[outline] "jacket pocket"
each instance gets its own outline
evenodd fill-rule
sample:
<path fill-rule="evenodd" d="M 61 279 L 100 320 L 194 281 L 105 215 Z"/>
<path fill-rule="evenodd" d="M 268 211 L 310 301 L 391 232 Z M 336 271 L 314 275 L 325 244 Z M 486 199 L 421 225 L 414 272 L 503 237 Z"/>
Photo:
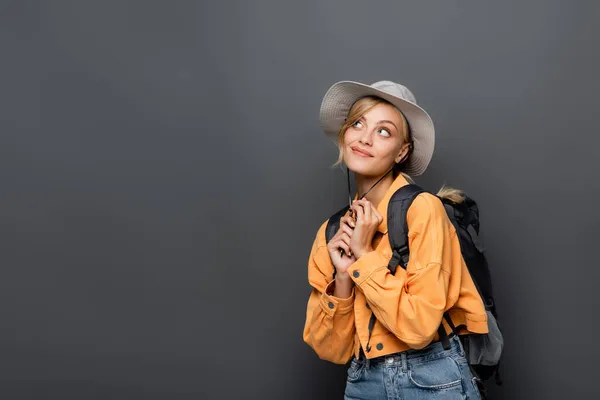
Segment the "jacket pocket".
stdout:
<path fill-rule="evenodd" d="M 433 359 L 420 363 L 411 365 L 408 374 L 410 382 L 415 386 L 421 389 L 430 390 L 435 390 L 458 389 L 462 394 L 462 378 L 461 371 L 457 363 L 451 356 L 444 357 Z"/>

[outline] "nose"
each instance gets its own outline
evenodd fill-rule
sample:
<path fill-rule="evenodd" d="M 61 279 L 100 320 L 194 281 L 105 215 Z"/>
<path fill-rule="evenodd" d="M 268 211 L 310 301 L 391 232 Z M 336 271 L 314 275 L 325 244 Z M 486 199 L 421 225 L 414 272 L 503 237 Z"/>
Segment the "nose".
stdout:
<path fill-rule="evenodd" d="M 364 144 L 372 144 L 371 141 L 371 136 L 372 134 L 369 129 L 365 129 L 361 136 L 360 137 L 359 141 Z"/>

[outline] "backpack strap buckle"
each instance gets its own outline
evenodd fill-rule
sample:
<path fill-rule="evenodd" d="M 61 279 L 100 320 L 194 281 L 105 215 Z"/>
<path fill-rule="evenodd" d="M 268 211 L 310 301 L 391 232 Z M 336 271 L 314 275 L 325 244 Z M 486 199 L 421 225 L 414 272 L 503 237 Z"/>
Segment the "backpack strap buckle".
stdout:
<path fill-rule="evenodd" d="M 392 256 L 387 267 L 394 276 L 398 265 L 401 265 L 402 268 L 406 268 L 406 265 L 408 261 L 408 256 L 409 250 L 407 245 L 404 245 L 398 249 L 393 249 Z"/>

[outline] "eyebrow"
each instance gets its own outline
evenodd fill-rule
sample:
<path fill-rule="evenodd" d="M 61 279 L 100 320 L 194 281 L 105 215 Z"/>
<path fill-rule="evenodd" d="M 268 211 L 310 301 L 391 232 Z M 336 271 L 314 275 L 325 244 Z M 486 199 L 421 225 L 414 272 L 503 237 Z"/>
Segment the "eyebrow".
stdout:
<path fill-rule="evenodd" d="M 388 120 L 381 120 L 376 123 L 389 123 L 393 125 L 396 129 L 398 132 L 399 130 L 398 128 L 392 121 Z M 366 120 L 366 119 L 363 115 L 360 119 Z"/>

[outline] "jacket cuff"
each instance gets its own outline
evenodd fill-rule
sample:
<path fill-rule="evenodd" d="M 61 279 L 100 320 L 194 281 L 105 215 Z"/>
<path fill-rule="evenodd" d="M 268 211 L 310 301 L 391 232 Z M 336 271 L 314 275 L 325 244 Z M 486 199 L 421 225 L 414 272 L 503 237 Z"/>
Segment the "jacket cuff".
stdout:
<path fill-rule="evenodd" d="M 359 286 L 367 280 L 376 271 L 382 268 L 387 268 L 389 260 L 387 259 L 376 250 L 373 250 L 364 254 L 349 267 L 347 271 L 352 279 L 354 280 L 355 284 Z"/>
<path fill-rule="evenodd" d="M 479 315 L 469 313 L 465 315 L 467 329 L 472 332 L 477 333 L 488 333 L 489 331 L 488 323 L 487 314 Z"/>
<path fill-rule="evenodd" d="M 349 312 L 353 309 L 354 303 L 355 291 L 353 286 L 349 298 L 341 298 L 333 296 L 333 293 L 335 285 L 335 278 L 327 285 L 321 297 L 320 305 L 324 312 L 330 316 L 334 316 L 336 313 L 340 314 L 344 314 Z"/>

